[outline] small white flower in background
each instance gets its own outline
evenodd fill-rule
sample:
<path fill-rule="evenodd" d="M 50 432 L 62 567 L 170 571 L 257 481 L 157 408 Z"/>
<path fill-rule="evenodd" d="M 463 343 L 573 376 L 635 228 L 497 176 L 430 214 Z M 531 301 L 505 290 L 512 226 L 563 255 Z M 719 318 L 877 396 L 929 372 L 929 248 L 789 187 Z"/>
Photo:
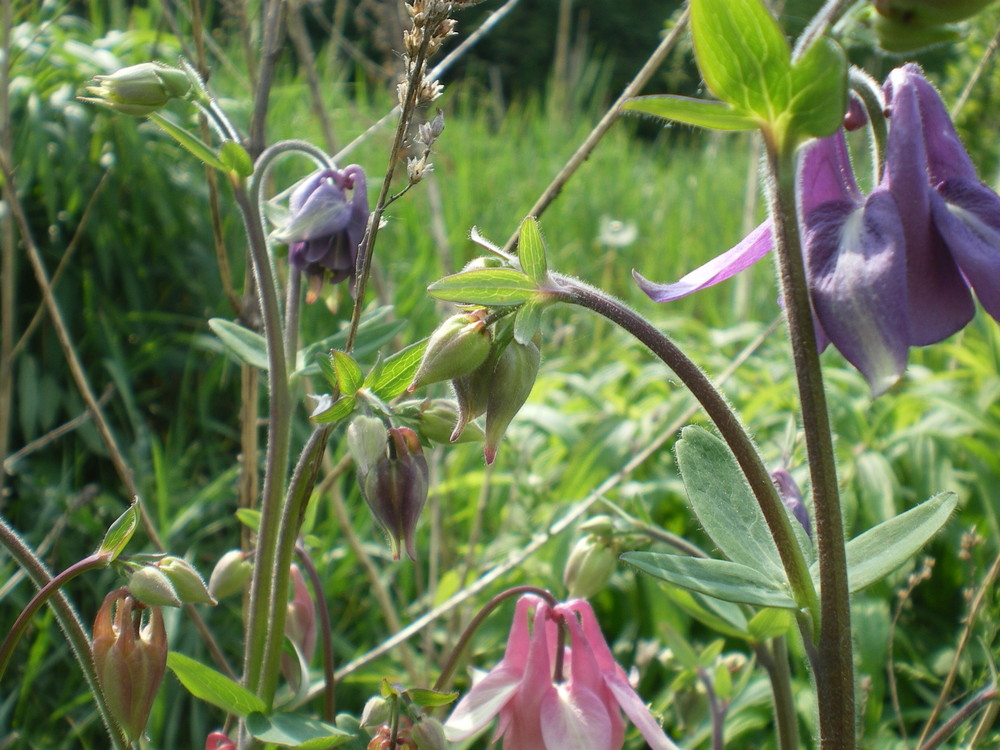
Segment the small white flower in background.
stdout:
<path fill-rule="evenodd" d="M 638 233 L 637 226 L 631 222 L 625 222 L 605 216 L 600 219 L 600 228 L 597 238 L 598 244 L 613 248 L 624 248 L 631 244 L 637 239 Z"/>

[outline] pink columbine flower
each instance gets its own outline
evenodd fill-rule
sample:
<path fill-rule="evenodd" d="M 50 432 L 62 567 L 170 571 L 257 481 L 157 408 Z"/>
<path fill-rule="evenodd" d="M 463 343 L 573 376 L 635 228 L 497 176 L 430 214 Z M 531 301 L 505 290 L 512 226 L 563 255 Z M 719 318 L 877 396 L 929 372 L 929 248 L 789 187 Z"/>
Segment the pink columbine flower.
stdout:
<path fill-rule="evenodd" d="M 578 599 L 553 606 L 530 594 L 519 599 L 504 658 L 460 702 L 445 724 L 446 739 L 455 742 L 471 737 L 499 715 L 499 723 L 494 741 L 503 738 L 504 747 L 514 750 L 619 750 L 624 742 L 623 710 L 653 750 L 677 750 L 677 746 L 668 739 L 613 657 L 589 603 Z M 553 676 L 557 656 L 559 623 L 564 623 L 568 633 L 563 664 L 564 680 L 556 683 Z"/>

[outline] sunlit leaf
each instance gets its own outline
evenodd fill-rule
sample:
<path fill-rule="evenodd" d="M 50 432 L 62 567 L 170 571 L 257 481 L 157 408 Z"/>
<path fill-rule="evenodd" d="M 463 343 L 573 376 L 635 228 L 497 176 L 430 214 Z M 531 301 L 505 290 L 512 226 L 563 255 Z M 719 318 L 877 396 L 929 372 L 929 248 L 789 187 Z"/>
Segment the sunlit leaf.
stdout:
<path fill-rule="evenodd" d="M 625 103 L 623 110 L 630 113 L 649 115 L 669 121 L 679 122 L 706 128 L 724 130 L 741 130 L 754 129 L 759 125 L 755 119 L 724 102 L 705 100 L 673 95 L 652 95 L 634 98 Z"/>
<path fill-rule="evenodd" d="M 538 291 L 534 282 L 525 274 L 515 269 L 505 268 L 487 268 L 464 272 L 442 278 L 428 287 L 428 291 L 436 298 L 447 301 L 492 306 L 501 306 L 521 304 L 532 298 Z"/>
<path fill-rule="evenodd" d="M 197 661 L 177 652 L 169 652 L 167 658 L 167 665 L 188 691 L 194 696 L 221 709 L 227 713 L 245 717 L 254 712 L 264 711 L 265 706 L 262 700 L 244 687 L 217 671 Z"/>

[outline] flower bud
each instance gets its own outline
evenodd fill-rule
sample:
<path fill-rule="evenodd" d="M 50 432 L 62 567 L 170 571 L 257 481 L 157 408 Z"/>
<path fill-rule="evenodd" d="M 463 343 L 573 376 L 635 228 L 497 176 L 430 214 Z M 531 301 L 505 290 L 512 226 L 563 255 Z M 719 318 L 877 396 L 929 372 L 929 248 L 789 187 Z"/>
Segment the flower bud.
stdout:
<path fill-rule="evenodd" d="M 362 493 L 376 519 L 390 537 L 395 561 L 400 558 L 401 544 L 405 544 L 406 551 L 411 560 L 415 560 L 414 537 L 417 521 L 428 494 L 428 469 L 418 437 L 410 428 L 401 427 L 388 429 L 388 441 L 381 455 L 367 473 L 359 475 Z"/>
<path fill-rule="evenodd" d="M 470 422 L 485 413 L 487 408 L 490 386 L 496 362 L 492 355 L 478 368 L 472 373 L 452 380 L 452 385 L 455 393 L 458 410 L 458 418 L 449 440 L 453 442 L 459 442 L 466 428 Z"/>
<path fill-rule="evenodd" d="M 604 587 L 617 567 L 617 553 L 607 540 L 594 535 L 588 534 L 577 541 L 568 557 L 563 576 L 563 582 L 571 598 L 588 599 Z"/>
<path fill-rule="evenodd" d="M 427 440 L 438 443 L 445 443 L 449 442 L 456 423 L 460 416 L 459 408 L 456 402 L 450 399 L 428 399 L 423 401 L 400 404 L 398 409 L 403 409 L 409 404 L 415 405 L 416 410 L 412 417 L 419 433 Z M 472 425 L 472 430 L 459 438 L 456 442 L 472 442 L 483 439 L 483 430 L 477 425 Z"/>
<path fill-rule="evenodd" d="M 252 566 L 245 553 L 237 548 L 224 553 L 217 563 L 210 576 L 208 587 L 211 596 L 218 600 L 241 592 L 250 578 L 252 571 Z"/>
<path fill-rule="evenodd" d="M 492 374 L 486 408 L 486 435 L 484 453 L 487 464 L 493 464 L 499 443 L 509 424 L 525 402 L 532 389 L 540 365 L 540 353 L 536 343 L 520 344 L 516 341 L 511 341 L 499 358 Z"/>
<path fill-rule="evenodd" d="M 310 661 L 315 651 L 317 637 L 315 604 L 298 566 L 292 565 L 290 569 L 290 577 L 293 589 L 292 601 L 288 604 L 285 626 L 285 636 L 296 645 L 307 663 Z M 297 661 L 291 654 L 283 653 L 281 657 L 281 671 L 293 688 L 297 690 L 301 677 Z"/>
<path fill-rule="evenodd" d="M 206 739 L 205 750 L 237 750 L 235 743 L 223 732 L 211 732 Z"/>
<path fill-rule="evenodd" d="M 811 537 L 811 528 L 808 510 L 803 500 L 801 491 L 791 474 L 785 468 L 780 468 L 771 472 L 771 476 L 786 506 L 802 526 L 807 535 Z"/>
<path fill-rule="evenodd" d="M 412 725 L 410 732 L 411 740 L 416 743 L 417 750 L 447 750 L 448 746 L 442 724 L 431 716 L 424 716 Z"/>
<path fill-rule="evenodd" d="M 390 704 L 386 699 L 380 696 L 374 696 L 367 701 L 364 707 L 360 720 L 360 726 L 365 727 L 375 727 L 388 723 L 391 717 Z"/>
<path fill-rule="evenodd" d="M 124 589 L 119 589 L 108 594 L 98 612 L 93 631 L 92 653 L 96 674 L 109 711 L 131 741 L 135 741 L 141 734 L 146 724 L 156 693 L 165 673 L 167 652 L 167 639 L 160 608 L 151 607 L 148 622 L 143 626 L 139 603 Z"/>
<path fill-rule="evenodd" d="M 885 18 L 914 27 L 934 26 L 961 21 L 974 15 L 989 6 L 995 0 L 873 0 L 873 5 L 878 14 Z"/>
<path fill-rule="evenodd" d="M 848 108 L 843 121 L 843 127 L 848 131 L 854 131 L 859 129 L 868 123 L 868 112 L 862 100 L 857 95 L 853 93 L 849 97 Z"/>
<path fill-rule="evenodd" d="M 191 80 L 185 71 L 155 62 L 148 62 L 121 69 L 110 75 L 98 75 L 93 78 L 94 85 L 88 86 L 87 91 L 95 96 L 82 100 L 105 106 L 119 113 L 135 116 L 146 116 L 162 108 L 172 99 L 185 96 L 191 88 Z"/>
<path fill-rule="evenodd" d="M 173 556 L 167 556 L 156 563 L 155 567 L 168 578 L 178 598 L 185 603 L 195 603 L 215 605 L 217 603 L 210 593 L 204 581 L 198 572 L 188 563 L 184 560 Z"/>
<path fill-rule="evenodd" d="M 169 578 L 162 572 L 152 565 L 143 565 L 130 574 L 128 585 L 128 590 L 133 596 L 147 606 L 165 606 L 180 607 L 182 603 Z"/>
<path fill-rule="evenodd" d="M 349 451 L 356 464 L 359 481 L 368 474 L 372 468 L 386 454 L 387 429 L 381 419 L 360 415 L 353 420 L 347 429 L 347 441 Z"/>
<path fill-rule="evenodd" d="M 417 371 L 407 390 L 411 392 L 418 388 L 432 383 L 450 380 L 469 374 L 481 365 L 488 357 L 493 337 L 483 323 L 482 315 L 478 313 L 462 313 L 450 317 L 439 326 L 431 336 Z"/>

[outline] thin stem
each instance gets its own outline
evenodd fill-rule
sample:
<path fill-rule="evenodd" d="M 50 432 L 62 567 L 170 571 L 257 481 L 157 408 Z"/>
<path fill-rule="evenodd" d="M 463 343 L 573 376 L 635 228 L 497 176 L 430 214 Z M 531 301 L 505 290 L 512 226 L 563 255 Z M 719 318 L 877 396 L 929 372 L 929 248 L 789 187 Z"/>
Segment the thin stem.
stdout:
<path fill-rule="evenodd" d="M 260 681 L 268 642 L 283 639 L 283 630 L 272 631 L 272 618 L 277 614 L 283 621 L 284 603 L 279 614 L 271 611 L 278 540 L 284 502 L 284 487 L 288 464 L 291 417 L 291 398 L 288 385 L 286 363 L 281 335 L 281 321 L 275 286 L 260 217 L 242 185 L 234 185 L 234 196 L 241 212 L 248 237 L 251 263 L 260 299 L 269 368 L 269 425 L 266 464 L 261 506 L 261 519 L 251 589 L 248 632 L 244 666 L 246 686 L 270 705 L 273 696 Z M 281 577 L 287 588 L 287 571 Z"/>
<path fill-rule="evenodd" d="M 710 676 L 704 668 L 699 668 L 696 673 L 705 690 L 708 701 L 711 718 L 712 734 L 712 750 L 723 750 L 725 745 L 724 740 L 724 724 L 726 709 L 724 702 L 720 701 L 714 690 Z"/>
<path fill-rule="evenodd" d="M 633 79 L 625 88 L 580 146 L 548 186 L 527 214 L 538 218 L 555 199 L 578 168 L 583 164 L 600 141 L 620 115 L 621 108 L 627 100 L 637 95 L 679 40 L 686 29 L 689 12 L 686 8 L 675 25 L 663 39 Z M 518 229 L 508 240 L 503 250 L 509 254 L 512 253 L 519 234 Z"/>
<path fill-rule="evenodd" d="M 795 192 L 795 163 L 793 147 L 788 144 L 776 144 L 765 134 L 767 149 L 769 208 L 797 380 L 810 472 L 816 527 L 820 588 L 820 631 L 816 677 L 820 745 L 823 750 L 852 750 L 855 746 L 855 705 L 850 610 L 844 533 L 834 451 L 800 239 Z"/>
<path fill-rule="evenodd" d="M 825 34 L 828 29 L 832 26 L 854 0 L 827 0 L 824 6 L 815 14 L 807 27 L 797 40 L 793 53 L 793 61 L 798 60 L 814 41 Z"/>
<path fill-rule="evenodd" d="M 249 153 L 254 160 L 264 149 L 266 141 L 266 123 L 269 98 L 273 79 L 275 63 L 281 51 L 281 33 L 282 11 L 284 7 L 284 0 L 262 0 L 262 19 L 263 27 L 261 56 L 257 75 L 253 109 L 249 131 Z"/>
<path fill-rule="evenodd" d="M 108 734 L 113 750 L 125 750 L 129 746 L 123 732 L 108 710 L 93 663 L 90 638 L 76 611 L 62 591 L 56 591 L 49 603 L 88 685 Z M 15 561 L 31 578 L 34 584 L 41 590 L 53 579 L 46 567 L 32 552 L 1 516 L 0 518 L 0 544 L 5 548 Z"/>
<path fill-rule="evenodd" d="M 792 689 L 786 637 L 782 636 L 772 639 L 770 646 L 763 644 L 756 650 L 768 674 L 772 688 L 772 696 L 778 745 L 778 750 L 798 750 L 799 744 L 798 722 Z"/>
<path fill-rule="evenodd" d="M 600 291 L 579 281 L 552 274 L 566 294 L 566 301 L 594 311 L 621 327 L 645 345 L 672 370 L 701 404 L 732 451 L 753 492 L 774 540 L 787 575 L 792 593 L 797 603 L 815 615 L 817 610 L 816 596 L 806 562 L 795 538 L 786 509 L 752 439 L 727 401 L 701 370 L 666 336 L 635 311 Z"/>
<path fill-rule="evenodd" d="M 78 576 L 90 570 L 106 567 L 108 563 L 108 559 L 106 555 L 93 554 L 73 564 L 47 582 L 36 594 L 28 604 L 21 612 L 0 646 L 0 679 L 2 679 L 17 643 L 33 617 L 42 606 L 50 600 L 55 593 L 64 585 Z"/>
<path fill-rule="evenodd" d="M 996 684 L 991 684 L 977 693 L 944 724 L 925 742 L 919 746 L 919 750 L 934 750 L 962 724 L 985 706 L 998 700 L 998 692 Z"/>
<path fill-rule="evenodd" d="M 510 598 L 528 594 L 533 594 L 547 601 L 550 605 L 555 606 L 558 602 L 554 596 L 546 590 L 532 585 L 521 585 L 506 590 L 496 595 L 487 602 L 472 619 L 466 627 L 441 670 L 440 674 L 432 689 L 440 691 L 446 689 L 458 665 L 460 657 L 477 629 L 498 606 Z"/>
<path fill-rule="evenodd" d="M 332 638 L 332 630 L 329 610 L 323 588 L 321 579 L 314 563 L 305 548 L 300 545 L 296 545 L 295 551 L 310 580 L 319 621 L 319 633 L 323 656 L 324 684 L 323 718 L 327 721 L 334 721 L 336 714 L 336 699 L 335 660 Z"/>

